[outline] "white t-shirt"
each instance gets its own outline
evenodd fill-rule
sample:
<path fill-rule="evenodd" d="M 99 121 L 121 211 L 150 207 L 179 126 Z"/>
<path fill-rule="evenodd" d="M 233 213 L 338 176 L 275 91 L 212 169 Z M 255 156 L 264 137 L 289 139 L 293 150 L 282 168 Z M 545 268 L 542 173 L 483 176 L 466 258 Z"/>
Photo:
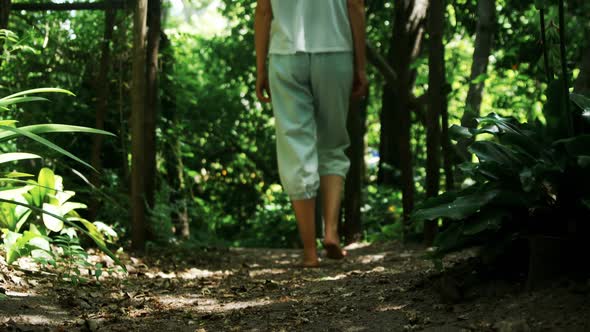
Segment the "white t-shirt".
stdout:
<path fill-rule="evenodd" d="M 271 0 L 273 16 L 269 52 L 271 54 L 294 54 L 298 52 L 314 53 L 333 52 L 351 52 L 353 49 L 352 34 L 348 15 L 347 0 Z"/>

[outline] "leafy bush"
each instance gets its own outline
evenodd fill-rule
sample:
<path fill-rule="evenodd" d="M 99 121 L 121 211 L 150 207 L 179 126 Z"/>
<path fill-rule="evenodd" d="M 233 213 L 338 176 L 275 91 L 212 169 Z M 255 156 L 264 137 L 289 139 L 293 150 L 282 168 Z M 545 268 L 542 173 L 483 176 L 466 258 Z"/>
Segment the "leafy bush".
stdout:
<path fill-rule="evenodd" d="M 258 207 L 254 216 L 248 219 L 245 224 L 239 240 L 234 244 L 240 246 L 257 247 L 291 248 L 300 247 L 296 221 L 291 205 L 290 199 L 282 190 L 280 185 L 274 184 L 267 189 L 263 197 L 263 203 Z"/>
<path fill-rule="evenodd" d="M 365 239 L 371 242 L 381 240 L 401 239 L 403 231 L 401 216 L 402 209 L 401 200 L 401 191 L 384 186 L 367 185 L 365 205 L 361 208 Z"/>
<path fill-rule="evenodd" d="M 68 236 L 72 241 L 80 231 L 89 236 L 100 249 L 121 265 L 117 258 L 106 246 L 105 237 L 112 239 L 116 234 L 105 224 L 98 222 L 92 223 L 80 217 L 76 210 L 87 207 L 83 204 L 68 200 L 76 194 L 71 191 L 64 191 L 61 177 L 57 176 L 49 168 L 42 168 L 36 180 L 22 180 L 33 175 L 13 171 L 2 173 L 0 177 L 0 224 L 3 234 L 3 242 L 6 253 L 6 259 L 9 264 L 26 254 L 49 261 L 54 261 L 55 253 L 51 246 L 52 242 L 60 236 Z M 45 133 L 80 132 L 113 135 L 104 131 L 83 127 L 55 124 L 44 124 L 21 127 L 16 127 L 16 120 L 0 120 L 0 143 L 20 137 L 28 138 L 91 168 L 91 166 L 74 155 L 38 135 Z M 47 88 L 24 91 L 0 99 L 0 110 L 8 110 L 11 105 L 29 102 L 47 100 L 40 97 L 31 97 L 30 95 L 44 92 L 71 93 L 60 89 Z M 20 152 L 0 153 L 0 163 L 12 162 L 20 160 L 42 158 L 38 155 Z"/>
<path fill-rule="evenodd" d="M 590 211 L 590 135 L 581 135 L 552 141 L 546 134 L 543 127 L 519 122 L 512 118 L 504 118 L 493 113 L 478 119 L 480 127 L 476 130 L 453 125 L 451 132 L 457 137 L 474 138 L 481 135 L 491 135 L 491 140 L 482 140 L 472 143 L 469 150 L 478 157 L 479 162 L 462 164 L 461 168 L 473 181 L 472 185 L 459 191 L 446 193 L 427 200 L 417 208 L 413 215 L 413 221 L 435 220 L 443 217 L 449 221 L 448 227 L 438 235 L 435 241 L 435 257 L 440 258 L 446 253 L 472 245 L 483 245 L 485 249 L 498 249 L 518 238 L 538 234 L 565 237 L 571 230 L 572 222 L 576 228 L 582 226 L 580 216 L 587 216 Z"/>

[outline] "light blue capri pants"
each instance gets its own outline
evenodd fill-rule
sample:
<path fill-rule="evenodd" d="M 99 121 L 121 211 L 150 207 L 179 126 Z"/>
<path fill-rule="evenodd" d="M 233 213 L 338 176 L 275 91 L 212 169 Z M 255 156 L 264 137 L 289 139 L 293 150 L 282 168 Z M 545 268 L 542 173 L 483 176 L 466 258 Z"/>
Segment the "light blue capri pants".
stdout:
<path fill-rule="evenodd" d="M 313 199 L 317 194 L 321 175 L 339 175 L 345 179 L 350 163 L 344 151 L 350 144 L 346 124 L 353 79 L 353 54 L 348 52 L 336 52 L 334 53 L 299 53 L 292 55 L 271 54 L 269 60 L 269 80 L 275 121 L 278 165 L 282 186 L 292 200 Z"/>

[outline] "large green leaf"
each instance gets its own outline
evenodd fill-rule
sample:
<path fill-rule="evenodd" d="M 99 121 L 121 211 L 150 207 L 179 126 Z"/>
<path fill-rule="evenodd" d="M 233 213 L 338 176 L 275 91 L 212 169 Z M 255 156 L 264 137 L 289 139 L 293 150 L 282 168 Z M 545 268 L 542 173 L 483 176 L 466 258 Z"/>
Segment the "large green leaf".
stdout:
<path fill-rule="evenodd" d="M 563 146 L 568 153 L 573 156 L 590 155 L 590 135 L 580 135 L 564 139 L 558 140 L 553 143 L 554 146 Z"/>
<path fill-rule="evenodd" d="M 13 231 L 15 230 L 16 222 L 17 222 L 15 214 L 15 206 L 11 204 L 5 203 L 0 203 L 0 224 L 1 228 L 5 228 L 10 230 Z"/>
<path fill-rule="evenodd" d="M 39 190 L 40 188 L 41 201 L 43 201 L 44 197 L 49 194 L 50 195 L 56 195 L 56 178 L 54 172 L 50 169 L 44 167 L 40 170 L 38 178 Z"/>
<path fill-rule="evenodd" d="M 474 138 L 476 136 L 482 134 L 490 134 L 495 135 L 499 133 L 498 127 L 494 126 L 487 126 L 483 128 L 479 129 L 469 128 L 461 126 L 456 125 L 452 125 L 449 129 L 449 135 L 453 140 L 468 139 Z"/>
<path fill-rule="evenodd" d="M 509 145 L 513 147 L 518 149 L 522 154 L 527 156 L 532 159 L 534 159 L 540 156 L 542 152 L 546 150 L 546 146 L 545 146 L 537 139 L 533 135 L 521 134 L 510 132 L 506 132 L 499 136 L 499 140 L 501 144 L 505 145 Z"/>
<path fill-rule="evenodd" d="M 67 156 L 80 163 L 90 168 L 91 169 L 95 170 L 91 165 L 83 161 L 74 155 L 53 143 L 37 135 L 22 129 L 5 126 L 0 126 L 0 129 L 2 129 L 16 133 L 31 139 L 52 149 L 62 154 Z"/>
<path fill-rule="evenodd" d="M 37 125 L 33 125 L 20 127 L 17 129 L 35 134 L 56 133 L 75 133 L 77 132 L 82 133 L 99 134 L 111 136 L 117 136 L 109 132 L 97 129 L 79 126 L 66 125 L 62 124 L 39 124 Z M 20 136 L 22 136 L 18 133 L 7 131 L 0 131 L 0 141 L 4 141 L 12 139 Z"/>
<path fill-rule="evenodd" d="M 28 153 L 2 153 L 4 154 L 0 154 L 0 163 L 12 162 L 14 161 L 32 159 L 40 159 L 41 157 L 37 155 Z"/>
<path fill-rule="evenodd" d="M 65 216 L 69 213 L 77 209 L 85 209 L 88 207 L 85 204 L 76 202 L 64 202 L 60 207 L 60 211 L 61 215 Z"/>
<path fill-rule="evenodd" d="M 449 218 L 455 220 L 460 220 L 468 217 L 479 211 L 481 208 L 489 203 L 501 193 L 501 190 L 495 189 L 488 190 L 483 190 L 468 194 L 464 196 L 460 196 L 451 202 L 445 202 L 439 205 L 419 210 L 413 214 L 413 219 L 417 221 L 432 220 L 440 218 Z"/>
<path fill-rule="evenodd" d="M 29 190 L 33 188 L 34 187 L 28 185 L 26 186 L 13 188 L 3 189 L 0 190 L 0 198 L 7 199 L 14 199 L 21 196 L 29 191 Z"/>
<path fill-rule="evenodd" d="M 38 238 L 42 239 L 32 244 L 35 246 L 49 247 L 48 243 L 49 239 L 30 231 L 26 231 L 22 234 L 14 232 L 7 230 L 3 230 L 4 234 L 5 234 L 4 245 L 6 252 L 6 258 L 7 264 L 11 264 L 15 261 L 20 257 L 25 254 L 28 245 L 31 240 Z"/>
<path fill-rule="evenodd" d="M 508 212 L 497 208 L 488 209 L 479 213 L 464 223 L 462 231 L 464 236 L 470 236 L 481 233 L 487 231 L 496 231 L 500 229 L 503 219 L 511 215 Z"/>
<path fill-rule="evenodd" d="M 76 96 L 73 93 L 67 90 L 58 88 L 39 88 L 35 89 L 32 89 L 19 92 L 2 98 L 0 98 L 0 102 L 7 100 L 12 99 L 19 97 L 33 94 L 44 93 L 60 93 L 67 94 L 72 96 Z"/>
<path fill-rule="evenodd" d="M 572 93 L 570 96 L 571 101 L 572 101 L 584 111 L 582 112 L 590 112 L 590 99 L 583 95 L 579 94 Z"/>
<path fill-rule="evenodd" d="M 508 117 L 502 117 L 495 113 L 491 113 L 486 116 L 477 119 L 478 123 L 483 124 L 491 124 L 497 126 L 501 133 L 508 132 L 523 135 L 525 134 L 521 128 L 522 125 L 515 119 L 511 117 L 507 118 Z"/>
<path fill-rule="evenodd" d="M 479 141 L 474 143 L 469 147 L 469 151 L 475 154 L 481 162 L 489 162 L 487 161 L 495 162 L 505 167 L 518 168 L 527 163 L 514 149 L 491 141 Z"/>
<path fill-rule="evenodd" d="M 581 168 L 590 168 L 590 156 L 586 155 L 584 156 L 579 156 L 577 160 L 578 164 Z"/>
<path fill-rule="evenodd" d="M 79 226 L 79 225 L 70 220 L 53 213 L 44 210 L 38 207 L 29 204 L 0 198 L 0 202 L 5 202 L 26 207 L 38 213 L 42 214 L 46 214 L 58 219 L 59 219 L 66 224 L 73 227 L 89 236 L 97 245 L 101 251 L 102 251 L 114 260 L 114 262 L 120 266 L 126 271 L 124 264 L 109 250 L 105 243 L 101 233 L 98 230 L 95 225 L 87 221 L 83 223 L 87 228 L 92 228 L 88 230 Z M 87 224 L 93 225 L 89 227 Z"/>
<path fill-rule="evenodd" d="M 44 203 L 43 206 L 43 216 L 42 216 L 44 224 L 49 230 L 55 232 L 59 232 L 63 229 L 64 225 L 63 219 L 63 215 L 61 215 L 59 206 L 51 205 L 53 204 Z M 56 215 L 60 218 L 54 216 Z"/>
<path fill-rule="evenodd" d="M 5 109 L 7 109 L 6 106 L 22 103 L 28 102 L 43 101 L 48 101 L 48 99 L 40 97 L 15 97 L 17 98 L 4 99 L 0 99 L 0 108 Z"/>

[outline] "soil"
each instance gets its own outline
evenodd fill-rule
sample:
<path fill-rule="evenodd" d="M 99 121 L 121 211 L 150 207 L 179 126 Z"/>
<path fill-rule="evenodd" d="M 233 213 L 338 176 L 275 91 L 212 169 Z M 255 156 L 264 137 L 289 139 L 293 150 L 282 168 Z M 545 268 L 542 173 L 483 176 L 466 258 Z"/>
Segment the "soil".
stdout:
<path fill-rule="evenodd" d="M 0 262 L 0 295 L 5 294 L 0 302 L 0 331 L 307 331 L 586 331 L 590 331 L 590 280 L 559 280 L 537 291 L 526 291 L 524 277 L 518 276 L 509 279 L 487 276 L 472 252 L 465 252 L 449 257 L 445 262 L 450 272 L 443 274 L 437 272 L 421 248 L 391 242 L 371 245 L 356 245 L 348 248 L 349 257 L 341 261 L 323 259 L 320 268 L 304 269 L 297 266 L 301 258 L 298 250 L 260 249 L 221 249 L 203 248 L 191 250 L 159 251 L 140 258 L 122 255 L 129 274 L 104 274 L 99 279 L 78 285 L 59 280 L 60 275 L 50 270 L 44 270 L 24 259 L 15 267 Z M 92 255 L 91 260 L 112 266 L 112 261 L 103 255 Z"/>

